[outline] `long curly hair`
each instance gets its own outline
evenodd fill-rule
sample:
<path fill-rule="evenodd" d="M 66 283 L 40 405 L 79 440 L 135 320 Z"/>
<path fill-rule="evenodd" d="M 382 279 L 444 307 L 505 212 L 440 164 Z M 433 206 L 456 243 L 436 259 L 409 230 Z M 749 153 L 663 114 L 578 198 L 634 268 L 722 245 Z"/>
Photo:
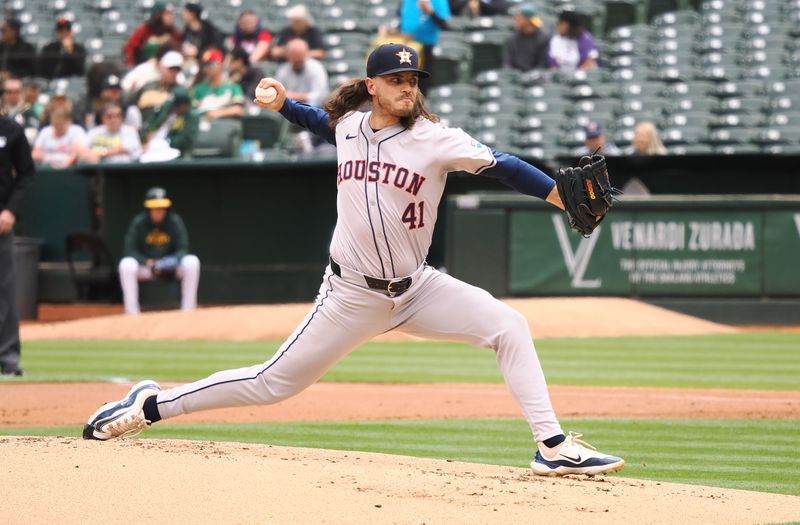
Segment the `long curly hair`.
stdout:
<path fill-rule="evenodd" d="M 330 115 L 330 128 L 335 128 L 339 121 L 352 112 L 357 110 L 370 101 L 373 97 L 369 94 L 364 77 L 359 79 L 351 79 L 337 88 L 322 108 Z M 411 115 L 400 118 L 400 124 L 406 128 L 411 128 L 420 116 L 433 122 L 438 122 L 440 117 L 430 112 L 427 108 L 424 95 L 418 91 Z"/>

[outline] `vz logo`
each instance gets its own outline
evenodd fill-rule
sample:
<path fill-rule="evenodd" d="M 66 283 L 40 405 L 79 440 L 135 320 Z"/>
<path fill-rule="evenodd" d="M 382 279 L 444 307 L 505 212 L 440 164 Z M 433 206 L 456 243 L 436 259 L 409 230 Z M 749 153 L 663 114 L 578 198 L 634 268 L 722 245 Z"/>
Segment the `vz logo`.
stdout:
<path fill-rule="evenodd" d="M 590 237 L 581 239 L 577 249 L 573 254 L 567 228 L 562 219 L 561 214 L 552 214 L 552 219 L 557 237 L 567 269 L 571 278 L 571 286 L 574 288 L 599 288 L 602 284 L 602 280 L 598 278 L 585 281 L 584 276 L 592 254 L 600 234 L 601 226 L 598 226 Z"/>

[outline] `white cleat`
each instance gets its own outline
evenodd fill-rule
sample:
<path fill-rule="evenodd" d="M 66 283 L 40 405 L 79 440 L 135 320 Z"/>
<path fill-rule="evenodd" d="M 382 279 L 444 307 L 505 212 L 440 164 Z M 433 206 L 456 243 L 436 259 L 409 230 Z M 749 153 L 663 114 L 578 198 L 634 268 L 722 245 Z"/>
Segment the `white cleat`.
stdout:
<path fill-rule="evenodd" d="M 83 439 L 104 440 L 136 436 L 150 423 L 144 418 L 143 407 L 145 400 L 158 394 L 160 387 L 155 381 L 147 380 L 138 383 L 131 388 L 126 397 L 119 401 L 106 403 L 97 410 L 89 419 L 83 430 Z"/>
<path fill-rule="evenodd" d="M 616 472 L 622 469 L 625 463 L 622 458 L 598 452 L 593 446 L 579 439 L 583 435 L 570 431 L 564 442 L 558 446 L 551 449 L 539 442 L 536 457 L 530 464 L 535 474 L 545 476 L 562 476 L 572 474 L 582 474 L 591 476 Z"/>

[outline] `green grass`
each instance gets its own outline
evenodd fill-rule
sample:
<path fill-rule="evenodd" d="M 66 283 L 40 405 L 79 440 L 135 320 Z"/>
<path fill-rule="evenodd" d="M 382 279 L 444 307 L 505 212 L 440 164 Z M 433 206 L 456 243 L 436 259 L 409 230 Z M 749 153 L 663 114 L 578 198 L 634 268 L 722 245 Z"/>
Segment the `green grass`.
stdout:
<path fill-rule="evenodd" d="M 797 453 L 797 437 L 800 433 L 800 420 L 621 420 L 574 419 L 562 421 L 565 429 L 578 429 L 585 433 L 586 440 L 605 452 L 620 455 L 626 459 L 625 477 L 800 495 L 800 457 Z M 388 453 L 522 467 L 527 467 L 535 451 L 528 427 L 522 419 L 378 421 L 333 423 L 276 423 L 205 425 L 156 425 L 145 434 L 149 438 L 172 438 L 267 443 L 279 445 Z M 73 427 L 52 429 L 0 429 L 0 433 L 22 435 L 79 435 L 81 429 Z"/>
<path fill-rule="evenodd" d="M 713 336 L 568 339 L 547 339 L 537 342 L 537 349 L 550 384 L 730 388 L 786 390 L 800 390 L 800 333 L 751 333 Z M 247 366 L 268 360 L 280 343 L 98 341 L 31 341 L 24 344 L 22 364 L 27 374 L 23 381 L 104 381 L 113 378 L 151 378 L 164 381 L 188 381 L 198 379 L 218 370 Z M 386 383 L 478 382 L 497 383 L 502 381 L 491 351 L 450 343 L 370 343 L 352 353 L 327 374 L 323 380 Z"/>

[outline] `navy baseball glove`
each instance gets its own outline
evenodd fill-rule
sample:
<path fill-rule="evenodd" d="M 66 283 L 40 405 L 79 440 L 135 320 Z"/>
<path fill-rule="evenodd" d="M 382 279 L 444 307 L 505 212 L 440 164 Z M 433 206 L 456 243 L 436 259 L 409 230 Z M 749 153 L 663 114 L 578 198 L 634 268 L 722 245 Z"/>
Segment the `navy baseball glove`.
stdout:
<path fill-rule="evenodd" d="M 609 179 L 605 156 L 597 154 L 592 156 L 585 156 L 580 159 L 578 167 L 572 167 L 559 169 L 556 178 L 558 192 L 567 214 L 570 226 L 587 238 L 599 224 L 615 201 L 615 197 L 623 192 L 612 186 Z"/>

